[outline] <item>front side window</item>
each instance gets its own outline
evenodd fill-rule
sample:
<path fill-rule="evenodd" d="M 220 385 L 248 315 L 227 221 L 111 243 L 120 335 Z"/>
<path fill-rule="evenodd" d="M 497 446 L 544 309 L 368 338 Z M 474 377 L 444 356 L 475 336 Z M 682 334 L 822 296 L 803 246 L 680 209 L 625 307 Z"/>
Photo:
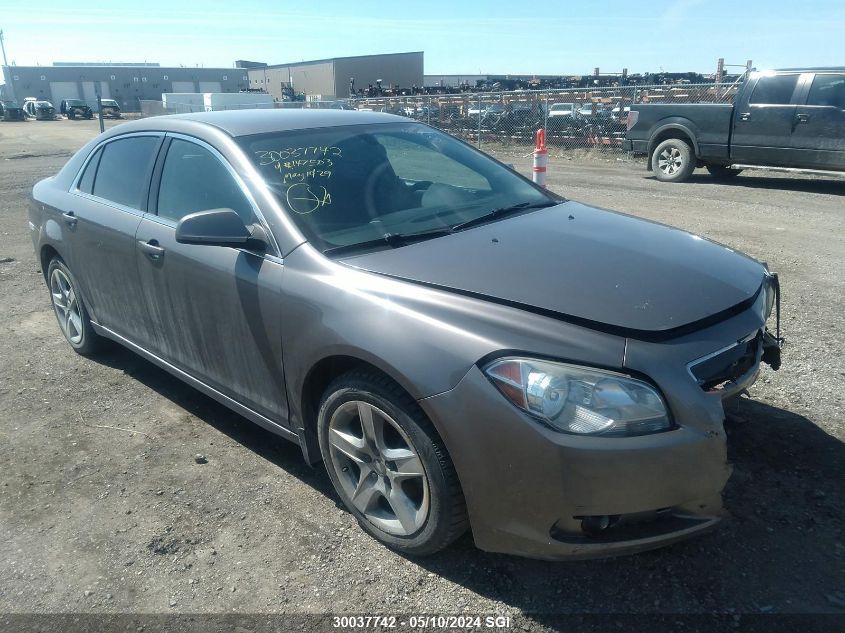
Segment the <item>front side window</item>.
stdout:
<path fill-rule="evenodd" d="M 155 136 L 137 136 L 109 142 L 101 151 L 100 159 L 93 186 L 93 194 L 104 199 L 135 209 L 142 209 L 146 195 L 148 176 L 152 166 L 160 139 Z"/>
<path fill-rule="evenodd" d="M 371 125 L 358 125 L 266 134 L 244 137 L 238 140 L 271 189 L 301 229 L 317 248 L 326 249 L 352 246 L 385 239 L 451 230 L 457 225 L 486 216 L 494 211 L 518 206 L 523 208 L 554 205 L 558 200 L 480 152 L 446 134 L 419 123 L 390 123 Z"/>
<path fill-rule="evenodd" d="M 794 90 L 797 84 L 798 76 L 796 73 L 791 75 L 784 75 L 764 76 L 760 77 L 753 91 L 749 101 L 750 104 L 763 105 L 781 105 L 790 104 Z"/>
<path fill-rule="evenodd" d="M 814 78 L 807 100 L 807 105 L 812 106 L 830 106 L 839 108 L 845 110 L 845 74 L 817 74 Z"/>
<path fill-rule="evenodd" d="M 214 209 L 228 208 L 234 210 L 247 225 L 255 222 L 252 207 L 232 175 L 216 156 L 200 145 L 180 139 L 172 139 L 162 170 L 158 199 L 157 211 L 159 216 L 175 221 L 190 213 Z"/>

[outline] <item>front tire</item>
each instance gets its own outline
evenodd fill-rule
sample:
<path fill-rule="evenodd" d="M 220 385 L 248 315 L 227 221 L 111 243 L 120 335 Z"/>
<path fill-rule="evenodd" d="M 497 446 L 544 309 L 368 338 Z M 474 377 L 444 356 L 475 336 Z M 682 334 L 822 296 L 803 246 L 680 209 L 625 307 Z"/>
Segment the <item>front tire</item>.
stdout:
<path fill-rule="evenodd" d="M 691 147 L 685 140 L 673 138 L 665 140 L 658 145 L 652 154 L 652 168 L 657 180 L 664 182 L 682 182 L 688 179 L 696 167 L 696 161 Z"/>
<path fill-rule="evenodd" d="M 47 272 L 47 282 L 51 297 L 51 302 L 59 324 L 60 329 L 68 342 L 77 353 L 84 356 L 90 356 L 100 351 L 106 341 L 94 331 L 88 314 L 83 302 L 74 276 L 64 262 L 58 257 L 54 257 L 50 262 Z"/>
<path fill-rule="evenodd" d="M 340 498 L 365 531 L 389 547 L 407 555 L 428 555 L 442 550 L 464 533 L 468 525 L 465 503 L 453 464 L 433 426 L 414 400 L 394 382 L 376 371 L 353 370 L 336 379 L 325 391 L 318 414 L 318 430 L 321 453 L 331 480 Z"/>

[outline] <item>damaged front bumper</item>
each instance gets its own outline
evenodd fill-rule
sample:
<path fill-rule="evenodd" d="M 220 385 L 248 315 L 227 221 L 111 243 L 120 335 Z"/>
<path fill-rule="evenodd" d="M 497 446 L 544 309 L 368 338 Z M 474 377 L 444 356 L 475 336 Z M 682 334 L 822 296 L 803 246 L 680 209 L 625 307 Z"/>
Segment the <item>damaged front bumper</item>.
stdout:
<path fill-rule="evenodd" d="M 726 460 L 726 448 L 721 424 L 705 430 L 680 426 L 670 431 L 636 437 L 614 438 L 565 434 L 552 431 L 507 403 L 478 367 L 473 367 L 455 389 L 420 401 L 449 448 L 465 494 L 474 541 L 480 549 L 546 559 L 605 557 L 656 548 L 710 529 L 721 519 L 721 492 L 731 472 Z"/>
<path fill-rule="evenodd" d="M 465 494 L 473 536 L 479 549 L 545 559 L 595 558 L 626 554 L 660 547 L 712 529 L 722 519 L 722 491 L 733 469 L 728 463 L 722 400 L 750 386 L 759 374 L 761 361 L 779 368 L 782 342 L 779 329 L 780 299 L 779 287 L 775 299 L 777 326 L 775 335 L 765 327 L 768 316 L 763 293 L 751 308 L 721 323 L 670 341 L 651 342 L 628 339 L 623 367 L 649 378 L 662 390 L 676 426 L 670 431 L 634 437 L 607 437 L 558 433 L 540 424 L 507 402 L 477 366 L 472 368 L 454 389 L 419 401 L 448 446 Z M 725 348 L 724 341 L 736 341 Z"/>

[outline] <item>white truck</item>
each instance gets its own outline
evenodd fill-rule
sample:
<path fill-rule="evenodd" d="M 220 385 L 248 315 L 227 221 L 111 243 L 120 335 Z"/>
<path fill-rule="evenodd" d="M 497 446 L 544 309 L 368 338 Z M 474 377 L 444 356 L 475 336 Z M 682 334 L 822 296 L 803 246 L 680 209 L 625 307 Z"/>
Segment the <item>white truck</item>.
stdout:
<path fill-rule="evenodd" d="M 169 113 L 197 112 L 235 109 L 274 108 L 273 97 L 269 94 L 241 92 L 237 93 L 162 93 L 162 104 L 165 110 Z"/>
<path fill-rule="evenodd" d="M 203 96 L 204 111 L 230 110 L 264 108 L 270 109 L 274 108 L 273 98 L 270 94 L 241 92 L 242 93 L 204 93 Z"/>

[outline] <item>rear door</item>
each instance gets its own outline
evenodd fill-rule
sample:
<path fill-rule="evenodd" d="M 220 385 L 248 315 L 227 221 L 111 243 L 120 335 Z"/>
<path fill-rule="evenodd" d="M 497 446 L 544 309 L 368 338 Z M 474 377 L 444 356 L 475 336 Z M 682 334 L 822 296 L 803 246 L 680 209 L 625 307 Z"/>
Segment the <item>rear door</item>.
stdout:
<path fill-rule="evenodd" d="M 267 252 L 219 246 L 176 243 L 175 230 L 178 222 L 185 214 L 219 208 L 235 209 L 247 225 L 260 222 L 258 209 L 243 181 L 218 151 L 198 139 L 168 134 L 166 145 L 156 166 L 149 212 L 144 215 L 136 234 L 136 251 L 141 287 L 149 312 L 150 351 L 210 386 L 263 415 L 286 424 L 287 412 L 281 349 L 281 279 L 283 264 L 272 246 Z"/>
<path fill-rule="evenodd" d="M 792 137 L 792 142 L 797 162 L 795 166 L 820 169 L 839 170 L 845 169 L 845 72 L 820 72 L 805 75 L 802 103 L 797 106 Z"/>
<path fill-rule="evenodd" d="M 788 73 L 786 74 L 762 75 L 757 78 L 755 84 L 742 93 L 740 102 L 735 104 L 733 131 L 731 142 L 731 157 L 734 162 L 750 164 L 788 166 L 794 163 L 795 158 L 791 143 L 792 130 L 796 112 L 796 103 L 800 73 Z"/>
<path fill-rule="evenodd" d="M 71 243 L 69 265 L 80 281 L 86 303 L 95 321 L 122 336 L 143 345 L 144 304 L 139 295 L 134 236 L 147 203 L 150 174 L 164 134 L 140 133 L 115 138 L 100 146 L 90 157 L 73 187 L 62 219 L 68 227 L 68 239 Z"/>

